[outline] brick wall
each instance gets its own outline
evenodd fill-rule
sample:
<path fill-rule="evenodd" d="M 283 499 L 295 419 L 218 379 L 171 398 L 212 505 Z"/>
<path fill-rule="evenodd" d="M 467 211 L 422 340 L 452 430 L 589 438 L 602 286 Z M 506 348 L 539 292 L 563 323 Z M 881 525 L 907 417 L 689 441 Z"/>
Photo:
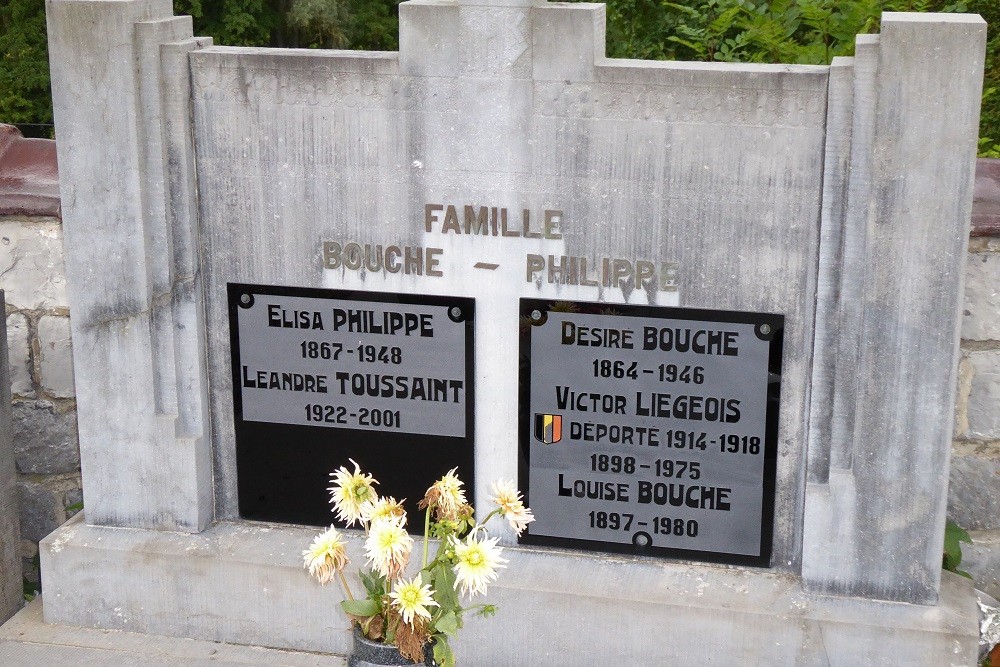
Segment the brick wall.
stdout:
<path fill-rule="evenodd" d="M 26 579 L 38 584 L 37 542 L 72 515 L 74 506 L 82 502 L 68 307 L 63 264 L 62 236 L 54 141 L 21 138 L 14 128 L 0 125 L 0 285 L 6 294 L 6 317 L 13 401 L 13 437 L 21 516 L 21 550 Z"/>
<path fill-rule="evenodd" d="M 975 545 L 963 549 L 964 559 L 962 567 L 974 575 L 977 586 L 996 597 L 1000 595 L 1000 160 L 980 160 L 977 169 L 976 197 L 968 258 L 956 411 L 955 435 L 950 473 L 948 516 L 971 532 Z"/>

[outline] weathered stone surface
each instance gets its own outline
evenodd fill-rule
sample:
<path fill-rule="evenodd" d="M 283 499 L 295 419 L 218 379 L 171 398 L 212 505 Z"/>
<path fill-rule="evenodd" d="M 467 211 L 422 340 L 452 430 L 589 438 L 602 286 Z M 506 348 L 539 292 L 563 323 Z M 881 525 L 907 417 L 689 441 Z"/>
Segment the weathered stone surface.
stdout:
<path fill-rule="evenodd" d="M 517 301 L 521 296 L 783 313 L 790 325 L 785 328 L 777 469 L 773 567 L 796 572 L 799 559 L 807 410 L 805 388 L 811 371 L 814 294 L 823 185 L 828 69 L 806 66 L 614 61 L 600 57 L 604 7 L 592 4 L 497 6 L 415 1 L 402 7 L 401 44 L 417 52 L 371 58 L 337 52 L 202 49 L 191 53 L 193 128 L 196 143 L 211 406 L 217 519 L 238 517 L 230 347 L 225 286 L 231 282 L 470 296 L 477 297 L 476 368 L 490 383 L 476 393 L 476 493 L 484 499 L 490 479 L 517 477 Z M 526 255 L 640 257 L 654 262 L 675 261 L 682 267 L 677 293 L 528 281 L 525 277 Z M 433 202 L 563 211 L 566 232 L 560 240 L 459 236 L 424 227 L 424 204 Z M 399 244 L 442 248 L 441 277 L 324 269 L 318 253 L 323 239 L 387 246 Z M 500 265 L 488 274 L 475 266 L 476 259 Z M 496 35 L 495 50 L 476 46 Z"/>
<path fill-rule="evenodd" d="M 189 277 L 187 272 L 174 273 L 173 228 L 165 228 L 164 178 L 176 166 L 163 143 L 160 74 L 175 82 L 189 77 L 183 59 L 175 59 L 173 72 L 161 72 L 160 45 L 190 38 L 191 18 L 173 17 L 170 0 L 128 0 L 113 3 L 55 0 L 47 5 L 48 38 L 56 124 L 73 130 L 57 143 L 61 182 L 74 193 L 64 203 L 63 215 L 74 347 L 74 372 L 82 459 L 87 470 L 88 517 L 95 522 L 197 531 L 212 519 L 211 445 L 204 430 L 192 434 L 177 424 L 178 404 L 205 406 L 204 374 L 199 372 L 197 312 L 201 312 L 197 295 L 183 294 L 190 281 L 174 286 L 174 279 Z M 174 300 L 185 302 L 180 312 L 173 310 Z M 175 333 L 186 337 L 183 345 L 176 345 Z M 95 100 L 114 100 L 113 104 L 82 103 Z"/>
<path fill-rule="evenodd" d="M 57 528 L 64 520 L 62 493 L 53 491 L 42 484 L 25 480 L 18 482 L 18 491 L 20 507 L 20 530 L 22 538 L 37 542 Z"/>
<path fill-rule="evenodd" d="M 933 605 L 941 574 L 940 547 L 943 535 L 947 491 L 942 472 L 947 469 L 953 425 L 952 412 L 956 387 L 962 276 L 965 269 L 978 131 L 976 101 L 980 97 L 986 24 L 976 15 L 884 13 L 878 43 L 873 129 L 870 143 L 855 148 L 872 156 L 870 195 L 848 204 L 858 209 L 866 235 L 863 270 L 855 274 L 863 306 L 857 364 L 845 364 L 857 389 L 848 468 L 836 485 L 809 485 L 806 513 L 811 545 L 827 545 L 812 551 L 812 562 L 802 567 L 811 591 Z M 829 538 L 837 531 L 844 531 L 835 541 Z M 970 398 L 970 428 L 974 428 Z"/>
<path fill-rule="evenodd" d="M 49 401 L 27 401 L 17 403 L 14 408 L 14 446 L 18 470 L 23 474 L 46 475 L 79 471 L 80 463 L 75 411 L 59 409 Z"/>
<path fill-rule="evenodd" d="M 67 202 L 66 231 L 88 508 L 86 514 L 52 536 L 40 553 L 56 621 L 331 651 L 339 646 L 329 593 L 303 575 L 299 555 L 312 533 L 294 528 L 205 522 L 238 518 L 226 282 L 476 296 L 477 362 L 476 499 L 482 502 L 489 479 L 517 475 L 517 300 L 521 296 L 775 312 L 785 314 L 773 570 L 753 571 L 534 549 L 511 549 L 511 576 L 496 589 L 499 601 L 516 610 L 492 636 L 471 622 L 461 645 L 473 661 L 705 662 L 721 654 L 747 664 L 967 663 L 975 654 L 971 590 L 939 572 L 950 425 L 938 422 L 952 399 L 963 241 L 969 204 L 985 26 L 976 18 L 886 14 L 868 95 L 854 95 L 870 133 L 850 150 L 871 167 L 850 218 L 873 221 L 842 237 L 867 306 L 848 317 L 866 350 L 837 357 L 860 390 L 847 409 L 860 411 L 845 440 L 831 444 L 831 482 L 804 489 L 820 222 L 825 193 L 839 192 L 852 169 L 831 170 L 842 182 L 823 182 L 830 69 L 821 67 L 618 61 L 603 58 L 603 6 L 415 0 L 401 8 L 401 55 L 199 48 L 164 0 L 49 1 L 47 13 L 55 106 Z M 678 292 L 525 281 L 526 254 L 625 257 L 678 262 Z M 421 214 L 427 202 L 564 210 L 567 225 L 562 239 L 466 238 L 423 227 Z M 323 269 L 319 243 L 326 240 L 441 248 L 444 277 Z M 843 598 L 806 594 L 798 577 L 806 494 L 841 539 L 812 542 L 816 588 Z M 486 274 L 469 259 L 491 260 L 497 272 Z M 923 604 L 898 605 L 865 601 L 866 596 Z"/>
<path fill-rule="evenodd" d="M 61 227 L 57 221 L 44 222 L 5 218 L 0 220 L 0 273 L 7 296 L 7 303 L 26 310 L 47 309 L 66 306 L 67 302 Z"/>
<path fill-rule="evenodd" d="M 73 374 L 72 350 L 69 318 L 65 317 L 44 315 L 38 320 L 38 333 L 40 353 L 41 388 L 48 394 L 57 398 L 72 398 L 75 392 Z"/>
<path fill-rule="evenodd" d="M 21 570 L 18 492 L 13 446 L 13 429 L 7 339 L 5 334 L 0 333 L 0 625 L 20 608 L 21 597 L 20 574 Z M 4 292 L 0 289 L 0 312 L 4 312 Z"/>
<path fill-rule="evenodd" d="M 1000 350 L 990 350 L 988 351 L 973 351 L 968 354 L 972 374 L 969 395 L 967 403 L 968 436 L 975 438 L 990 439 L 1000 439 Z"/>
<path fill-rule="evenodd" d="M 962 338 L 969 340 L 1000 340 L 1000 253 L 977 253 L 969 255 L 966 274 L 965 296 L 962 325 Z"/>
<path fill-rule="evenodd" d="M 993 444 L 974 446 L 963 443 L 953 452 L 951 461 L 948 506 L 948 516 L 964 528 L 971 530 L 1000 529 L 1000 445 Z"/>
<path fill-rule="evenodd" d="M 31 373 L 30 335 L 28 318 L 22 313 L 12 313 L 6 317 L 6 326 L 9 355 L 9 362 L 11 390 L 14 395 L 29 397 L 34 397 L 34 385 Z"/>

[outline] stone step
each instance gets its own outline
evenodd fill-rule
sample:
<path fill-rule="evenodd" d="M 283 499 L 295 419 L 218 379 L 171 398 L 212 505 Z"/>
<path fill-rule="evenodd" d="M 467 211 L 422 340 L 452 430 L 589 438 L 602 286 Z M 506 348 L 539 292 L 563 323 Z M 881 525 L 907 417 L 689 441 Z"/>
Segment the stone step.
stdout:
<path fill-rule="evenodd" d="M 7 667 L 57 667 L 62 665 L 83 666 L 147 667 L 156 665 L 207 666 L 213 667 L 266 665 L 270 667 L 343 667 L 348 663 L 343 656 L 167 637 L 113 630 L 99 630 L 43 623 L 43 600 L 39 598 L 29 604 L 0 628 L 0 665 Z"/>

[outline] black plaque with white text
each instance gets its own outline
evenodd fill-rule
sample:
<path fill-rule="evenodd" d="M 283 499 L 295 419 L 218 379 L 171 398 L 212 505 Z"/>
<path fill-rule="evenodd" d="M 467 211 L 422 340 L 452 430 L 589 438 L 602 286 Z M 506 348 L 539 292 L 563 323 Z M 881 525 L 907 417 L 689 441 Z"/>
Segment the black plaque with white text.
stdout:
<path fill-rule="evenodd" d="M 525 543 L 768 567 L 771 559 L 783 325 L 782 315 L 693 309 L 520 299 L 520 485 L 536 517 L 520 540 Z"/>
<path fill-rule="evenodd" d="M 239 505 L 242 518 L 323 526 L 334 522 L 329 503 L 329 473 L 353 460 L 380 482 L 378 492 L 407 500 L 407 509 L 416 512 L 416 504 L 433 481 L 455 466 L 469 490 L 474 486 L 473 364 L 474 300 L 466 298 L 234 284 L 228 284 Z"/>

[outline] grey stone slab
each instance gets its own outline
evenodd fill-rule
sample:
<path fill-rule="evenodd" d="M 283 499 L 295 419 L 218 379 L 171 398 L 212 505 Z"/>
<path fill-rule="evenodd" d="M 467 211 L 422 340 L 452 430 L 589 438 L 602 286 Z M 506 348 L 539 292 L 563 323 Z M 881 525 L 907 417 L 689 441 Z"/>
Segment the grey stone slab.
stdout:
<path fill-rule="evenodd" d="M 42 315 L 38 321 L 39 362 L 41 386 L 46 395 L 57 398 L 72 398 L 75 394 L 72 357 L 72 347 L 69 318 L 64 316 Z"/>
<path fill-rule="evenodd" d="M 38 542 L 57 528 L 64 520 L 62 493 L 51 489 L 40 483 L 26 480 L 22 480 L 17 484 L 20 509 L 20 533 L 23 538 L 34 542 Z"/>
<path fill-rule="evenodd" d="M 81 467 L 77 431 L 77 411 L 54 405 L 51 401 L 20 401 L 14 407 L 14 449 L 18 471 L 23 474 L 44 475 L 75 472 Z"/>
<path fill-rule="evenodd" d="M 967 357 L 971 375 L 968 397 L 966 405 L 966 415 L 968 422 L 967 436 L 974 438 L 993 439 L 1000 439 L 1000 386 L 1000 350 L 970 351 Z"/>
<path fill-rule="evenodd" d="M 12 394 L 24 397 L 33 397 L 35 393 L 34 381 L 32 374 L 31 334 L 29 321 L 26 315 L 17 311 L 6 316 L 6 335 L 8 348 L 8 366 L 6 370 Z"/>
<path fill-rule="evenodd" d="M 1000 446 L 993 444 L 982 444 L 977 446 L 963 443 L 953 451 L 950 464 L 948 498 L 948 517 L 967 530 L 1000 530 Z"/>
<path fill-rule="evenodd" d="M 8 304 L 20 309 L 30 310 L 63 307 L 67 304 L 66 281 L 63 265 L 62 231 L 58 221 L 51 219 L 22 219 L 5 217 L 0 223 L 0 269 Z"/>
<path fill-rule="evenodd" d="M 975 341 L 1000 340 L 1000 253 L 975 253 L 969 255 L 966 274 L 965 298 L 962 323 L 962 338 Z"/>
<path fill-rule="evenodd" d="M 940 551 L 947 495 L 940 471 L 947 470 L 953 424 L 950 407 L 954 402 L 959 333 L 958 328 L 970 214 L 978 114 L 970 102 L 980 95 L 985 24 L 967 16 L 953 17 L 885 13 L 879 40 L 879 64 L 873 139 L 872 191 L 864 277 L 864 300 L 852 469 L 858 503 L 847 511 L 855 514 L 856 537 L 850 554 L 828 556 L 852 572 L 842 581 L 835 575 L 817 589 L 882 599 L 934 603 L 940 575 Z M 927 105 L 928 98 L 942 100 L 941 104 Z"/>
<path fill-rule="evenodd" d="M 13 444 L 12 400 L 6 331 L 0 334 L 0 623 L 4 622 L 20 608 L 22 599 L 20 545 L 19 512 Z M 5 292 L 0 289 L 0 313 L 5 311 Z"/>
<path fill-rule="evenodd" d="M 261 665 L 288 667 L 341 667 L 347 663 L 344 657 L 304 652 L 275 650 L 257 646 L 243 646 L 191 639 L 171 638 L 114 630 L 98 630 L 43 623 L 43 598 L 38 598 L 0 628 L 0 663 L 12 667 L 35 665 L 90 665 L 105 666 L 110 664 L 139 667 L 170 664 L 205 667 L 228 665 Z"/>
<path fill-rule="evenodd" d="M 719 660 L 752 665 L 971 665 L 977 651 L 976 607 L 970 582 L 950 574 L 943 579 L 940 605 L 929 607 L 804 594 L 794 576 L 629 557 L 592 555 L 566 551 L 511 548 L 503 554 L 511 560 L 499 583 L 490 587 L 488 598 L 500 604 L 499 614 L 488 622 L 470 619 L 454 646 L 462 664 L 708 664 Z M 219 524 L 198 535 L 87 526 L 78 517 L 45 540 L 41 547 L 46 579 L 44 620 L 200 639 L 342 653 L 349 651 L 350 635 L 337 603 L 339 590 L 318 585 L 302 568 L 300 553 L 314 535 L 310 529 L 264 524 Z M 355 563 L 362 560 L 362 534 L 349 535 L 349 555 Z"/>

